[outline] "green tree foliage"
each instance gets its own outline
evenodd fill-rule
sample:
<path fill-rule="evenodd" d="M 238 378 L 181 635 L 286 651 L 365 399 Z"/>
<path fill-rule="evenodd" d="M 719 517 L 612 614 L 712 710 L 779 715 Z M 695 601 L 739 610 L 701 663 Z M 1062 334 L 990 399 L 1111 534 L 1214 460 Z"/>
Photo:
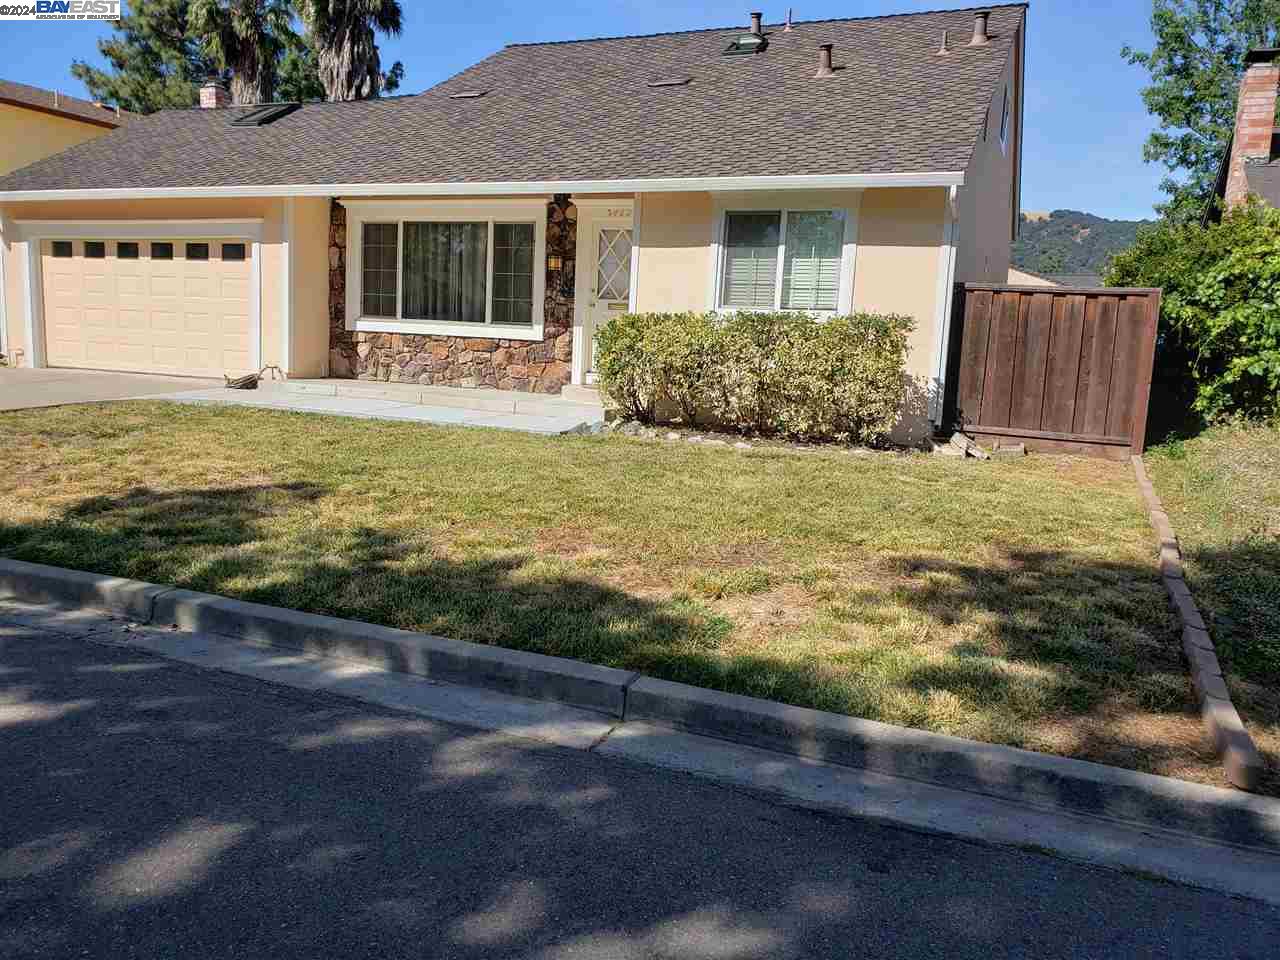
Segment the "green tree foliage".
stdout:
<path fill-rule="evenodd" d="M 1159 120 L 1159 129 L 1152 133 L 1143 148 L 1146 161 L 1163 163 L 1169 172 L 1160 185 L 1170 200 L 1157 208 L 1166 217 L 1184 222 L 1199 217 L 1212 196 L 1218 169 L 1234 124 L 1236 102 L 1245 53 L 1252 47 L 1274 45 L 1280 32 L 1280 0 L 1154 0 L 1151 24 L 1156 41 L 1151 51 L 1139 51 L 1127 46 L 1121 52 L 1128 62 L 1148 69 L 1152 82 L 1141 92 L 1148 111 Z"/>
<path fill-rule="evenodd" d="M 98 49 L 111 68 L 104 71 L 83 61 L 72 62 L 71 73 L 84 84 L 93 98 L 139 114 L 170 108 L 188 108 L 198 103 L 198 87 L 209 74 L 217 69 L 215 61 L 206 55 L 199 36 L 190 30 L 188 20 L 189 0 L 131 0 L 120 20 L 113 23 L 113 35 L 99 41 Z"/>
<path fill-rule="evenodd" d="M 1280 212 L 1256 202 L 1227 212 L 1219 224 L 1165 222 L 1140 234 L 1137 244 L 1114 259 L 1106 277 L 1108 285 L 1163 287 L 1158 355 L 1161 372 L 1191 376 L 1195 386 L 1194 409 L 1210 421 L 1234 414 L 1250 417 L 1280 416 Z"/>
<path fill-rule="evenodd" d="M 320 80 L 329 101 L 346 101 L 375 98 L 387 89 L 388 77 L 398 87 L 404 68 L 398 61 L 386 74 L 382 72 L 376 34 L 400 35 L 402 27 L 402 12 L 399 0 L 295 0 L 298 13 L 307 28 L 311 44 L 316 54 Z"/>
<path fill-rule="evenodd" d="M 292 26 L 292 12 L 288 0 L 192 0 L 188 16 L 188 25 L 192 32 L 200 36 L 206 55 L 230 74 L 232 101 L 237 104 L 271 103 L 274 99 L 279 62 L 295 36 Z"/>
<path fill-rule="evenodd" d="M 1012 245 L 1012 261 L 1014 265 L 1041 274 L 1102 274 L 1113 255 L 1133 244 L 1144 221 L 1110 220 L 1074 210 L 1054 210 L 1047 217 L 1022 215 L 1018 238 Z"/>

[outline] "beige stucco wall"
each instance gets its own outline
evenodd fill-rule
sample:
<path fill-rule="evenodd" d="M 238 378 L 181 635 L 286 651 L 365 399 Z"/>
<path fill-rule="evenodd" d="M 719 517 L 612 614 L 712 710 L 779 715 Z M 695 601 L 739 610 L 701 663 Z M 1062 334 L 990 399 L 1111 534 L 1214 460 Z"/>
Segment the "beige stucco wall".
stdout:
<path fill-rule="evenodd" d="M 285 365 L 284 277 L 286 255 L 283 200 L 262 198 L 217 200 L 77 201 L 8 203 L 0 207 L 0 214 L 9 225 L 18 220 L 179 220 L 259 218 L 263 220 L 260 253 L 261 356 L 264 364 Z M 295 376 L 317 376 L 322 374 L 328 339 L 327 314 L 328 281 L 327 248 L 328 200 L 322 199 L 296 199 L 294 219 L 294 262 L 292 299 L 294 307 Z M 12 239 L 12 229 L 7 229 L 3 244 L 5 289 L 7 349 L 10 358 L 24 350 L 23 365 L 30 365 L 30 351 L 26 335 L 26 298 L 23 284 L 26 244 Z M 103 227 L 103 239 L 111 239 L 109 227 Z"/>
<path fill-rule="evenodd" d="M 329 323 L 328 280 L 329 260 L 328 243 L 330 212 L 329 200 L 322 198 L 299 198 L 294 201 L 292 233 L 294 290 L 293 315 L 293 364 L 290 374 L 295 377 L 319 377 L 326 374 L 329 352 Z"/>
<path fill-rule="evenodd" d="M 1019 151 L 1019 137 L 1016 74 L 1016 53 L 1018 46 L 1015 42 L 1002 81 L 997 87 L 988 105 L 985 140 L 980 133 L 958 197 L 957 254 L 955 280 L 962 282 L 1006 283 L 1009 268 L 1015 203 L 1014 179 Z M 1010 131 L 1007 150 L 1001 149 L 1000 127 L 1006 87 L 1010 98 Z"/>
<path fill-rule="evenodd" d="M 111 128 L 28 109 L 0 102 L 0 176 L 86 141 L 111 133 Z"/>
<path fill-rule="evenodd" d="M 641 312 L 698 311 L 709 309 L 708 297 L 713 231 L 712 196 L 705 192 L 637 195 L 636 217 L 639 221 L 639 250 L 635 282 L 637 310 Z"/>

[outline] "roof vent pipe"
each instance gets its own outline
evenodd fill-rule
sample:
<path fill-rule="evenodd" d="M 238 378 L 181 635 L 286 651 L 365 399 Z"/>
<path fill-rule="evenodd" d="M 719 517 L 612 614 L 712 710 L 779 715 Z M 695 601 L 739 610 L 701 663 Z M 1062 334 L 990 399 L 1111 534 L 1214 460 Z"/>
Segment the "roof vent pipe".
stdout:
<path fill-rule="evenodd" d="M 751 34 L 758 36 L 763 35 L 762 22 L 762 12 L 750 12 L 751 25 L 750 30 Z"/>
<path fill-rule="evenodd" d="M 793 32 L 793 25 L 792 23 L 793 9 L 788 7 L 786 25 L 785 23 L 784 32 Z"/>
<path fill-rule="evenodd" d="M 825 43 L 819 46 L 819 67 L 815 77 L 822 78 L 833 76 L 834 71 L 832 60 L 833 43 Z"/>
<path fill-rule="evenodd" d="M 950 53 L 949 46 L 949 31 L 944 28 L 942 35 L 941 47 L 938 51 L 938 55 L 946 55 Z"/>
<path fill-rule="evenodd" d="M 990 36 L 988 30 L 990 11 L 984 10 L 975 13 L 973 33 L 969 46 L 984 45 L 990 41 Z"/>

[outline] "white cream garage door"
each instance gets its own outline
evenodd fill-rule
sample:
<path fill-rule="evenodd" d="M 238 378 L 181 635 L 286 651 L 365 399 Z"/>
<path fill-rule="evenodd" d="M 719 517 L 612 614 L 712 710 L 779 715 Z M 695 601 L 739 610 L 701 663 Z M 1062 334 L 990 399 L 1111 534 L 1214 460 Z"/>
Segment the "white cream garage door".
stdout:
<path fill-rule="evenodd" d="M 252 244 L 246 240 L 113 240 L 109 236 L 101 240 L 43 240 L 41 251 L 46 358 L 49 366 L 210 377 L 251 373 L 253 361 L 250 287 Z"/>

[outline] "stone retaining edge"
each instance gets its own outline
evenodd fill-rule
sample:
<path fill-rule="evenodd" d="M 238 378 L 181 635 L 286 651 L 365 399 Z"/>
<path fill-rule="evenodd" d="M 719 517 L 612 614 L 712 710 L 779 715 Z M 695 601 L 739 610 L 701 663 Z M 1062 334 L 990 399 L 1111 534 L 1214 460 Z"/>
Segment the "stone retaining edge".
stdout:
<path fill-rule="evenodd" d="M 1280 852 L 1280 801 L 1113 767 L 980 742 L 674 683 L 579 661 L 465 642 L 157 585 L 0 558 L 0 596 L 27 602 L 105 610 L 141 623 L 226 636 L 261 647 L 275 647 L 343 659 L 459 685 L 485 688 L 532 699 L 556 701 L 596 711 L 618 722 L 644 721 L 798 756 L 1036 805 L 1192 834 L 1212 840 Z"/>
<path fill-rule="evenodd" d="M 1133 455 L 1132 460 L 1137 482 L 1158 540 L 1160 572 L 1169 600 L 1182 628 L 1182 646 L 1200 706 L 1201 716 L 1229 780 L 1243 790 L 1256 790 L 1265 770 L 1265 763 L 1232 702 L 1211 636 L 1185 579 L 1182 553 L 1168 515 L 1148 476 L 1141 456 Z"/>

